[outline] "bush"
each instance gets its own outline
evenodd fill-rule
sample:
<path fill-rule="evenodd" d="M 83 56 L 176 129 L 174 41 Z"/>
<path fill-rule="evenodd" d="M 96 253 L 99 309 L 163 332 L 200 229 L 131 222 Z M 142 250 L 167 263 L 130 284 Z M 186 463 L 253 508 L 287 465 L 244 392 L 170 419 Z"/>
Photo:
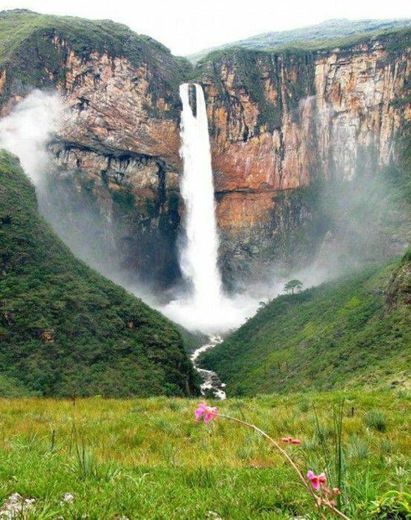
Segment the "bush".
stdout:
<path fill-rule="evenodd" d="M 371 410 L 365 414 L 363 420 L 366 426 L 377 431 L 381 432 L 385 432 L 387 428 L 386 419 L 384 414 L 378 410 Z"/>
<path fill-rule="evenodd" d="M 394 490 L 386 493 L 381 497 L 374 501 L 370 513 L 371 518 L 376 519 L 399 520 L 409 520 L 411 517 L 411 495 L 407 493 L 395 491 Z"/>

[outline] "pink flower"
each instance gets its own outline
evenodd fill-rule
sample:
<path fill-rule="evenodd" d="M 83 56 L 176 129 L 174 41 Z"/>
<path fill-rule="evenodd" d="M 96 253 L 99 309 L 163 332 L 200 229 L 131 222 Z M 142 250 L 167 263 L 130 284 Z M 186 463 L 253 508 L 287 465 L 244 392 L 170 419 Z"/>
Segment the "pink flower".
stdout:
<path fill-rule="evenodd" d="M 326 485 L 326 476 L 323 472 L 319 475 L 315 475 L 313 471 L 309 470 L 307 473 L 307 477 L 310 481 L 314 490 L 318 491 L 325 483 Z"/>
<path fill-rule="evenodd" d="M 205 423 L 207 424 L 212 420 L 218 415 L 218 411 L 217 407 L 211 407 L 206 404 L 207 403 L 201 402 L 203 403 L 200 403 L 195 411 L 195 417 L 196 421 L 198 421 L 202 418 L 203 418 Z"/>
<path fill-rule="evenodd" d="M 301 444 L 301 440 L 292 438 L 293 437 L 283 437 L 281 440 L 282 442 L 291 444 L 295 445 L 299 445 Z"/>

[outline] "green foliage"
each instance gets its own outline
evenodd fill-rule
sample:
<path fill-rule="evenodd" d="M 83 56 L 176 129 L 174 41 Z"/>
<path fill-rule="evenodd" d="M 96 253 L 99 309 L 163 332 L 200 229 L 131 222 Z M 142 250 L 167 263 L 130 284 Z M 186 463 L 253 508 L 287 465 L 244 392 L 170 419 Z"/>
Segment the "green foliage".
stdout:
<path fill-rule="evenodd" d="M 365 414 L 363 419 L 365 424 L 370 428 L 380 432 L 385 432 L 387 428 L 386 417 L 381 411 L 377 410 L 371 410 Z"/>
<path fill-rule="evenodd" d="M 344 493 L 346 486 L 346 465 L 345 461 L 344 430 L 344 416 L 345 408 L 344 399 L 333 406 L 332 411 L 329 415 L 332 416 L 333 422 L 331 426 L 329 420 L 321 422 L 319 414 L 314 406 L 315 430 L 315 437 L 318 444 L 318 453 L 317 457 L 321 460 L 321 467 L 326 470 L 328 483 L 330 487 L 337 487 Z M 337 506 L 341 509 L 341 497 L 337 495 Z"/>
<path fill-rule="evenodd" d="M 131 519 L 204 520 L 218 517 L 236 520 L 286 520 L 297 517 L 320 518 L 314 511 L 311 499 L 296 481 L 292 470 L 275 450 L 256 434 L 233 423 L 218 419 L 207 427 L 192 420 L 197 401 L 187 399 L 158 397 L 146 399 L 113 400 L 97 398 L 75 400 L 33 399 L 0 400 L 2 431 L 0 438 L 0 501 L 14 492 L 36 500 L 33 512 L 27 512 L 27 520 L 70 518 L 112 519 L 126 517 Z M 348 449 L 344 454 L 344 484 L 342 488 L 342 508 L 351 520 L 361 520 L 397 518 L 403 520 L 407 516 L 389 517 L 388 512 L 406 511 L 408 496 L 404 491 L 410 484 L 407 431 L 410 415 L 410 397 L 393 392 L 366 392 L 362 391 L 290 394 L 226 400 L 217 404 L 222 413 L 251 422 L 262 428 L 275 439 L 291 435 L 301 440 L 300 447 L 284 446 L 304 473 L 310 468 L 316 471 L 333 470 L 332 485 L 336 482 L 334 450 L 338 443 L 350 447 L 353 439 L 368 445 L 367 457 L 358 457 Z M 372 408 L 383 409 L 393 428 L 386 434 L 367 429 L 360 417 Z M 314 407 L 327 448 L 325 458 L 319 438 L 313 409 Z M 390 454 L 380 454 L 380 443 L 384 438 L 392 444 Z M 75 497 L 71 504 L 61 500 L 67 491 Z M 301 403 L 309 404 L 307 411 L 301 411 Z"/>
<path fill-rule="evenodd" d="M 38 214 L 34 189 L 24 175 L 16 159 L 1 151 L 0 158 L 0 362 L 1 371 L 0 388 L 6 396 L 12 391 L 7 389 L 11 381 L 18 380 L 15 391 L 22 387 L 29 393 L 44 395 L 93 395 L 97 394 L 119 396 L 165 394 L 184 395 L 194 390 L 192 367 L 184 351 L 181 335 L 172 323 L 121 288 L 103 278 L 74 257 Z"/>
<path fill-rule="evenodd" d="M 356 386 L 382 386 L 406 384 L 409 378 L 411 334 L 411 317 L 409 311 L 409 284 L 411 273 L 410 265 L 403 260 L 383 268 L 370 268 L 298 294 L 280 296 L 259 310 L 257 314 L 214 349 L 203 356 L 202 365 L 218 372 L 227 385 L 228 395 L 239 394 L 252 395 L 257 393 L 286 392 L 313 388 L 317 389 L 344 388 Z"/>
<path fill-rule="evenodd" d="M 26 388 L 22 385 L 18 379 L 16 378 L 9 377 L 1 373 L 0 378 L 0 396 L 8 398 L 14 398 L 21 397 L 29 395 L 35 395 L 35 392 L 28 392 Z"/>
<path fill-rule="evenodd" d="M 298 292 L 302 290 L 303 284 L 300 280 L 296 279 L 294 279 L 287 282 L 284 287 L 284 291 L 288 293 L 295 294 L 293 293 Z"/>
<path fill-rule="evenodd" d="M 411 517 L 411 494 L 404 492 L 391 490 L 373 502 L 371 511 L 370 512 L 370 518 L 382 520 L 409 520 Z"/>

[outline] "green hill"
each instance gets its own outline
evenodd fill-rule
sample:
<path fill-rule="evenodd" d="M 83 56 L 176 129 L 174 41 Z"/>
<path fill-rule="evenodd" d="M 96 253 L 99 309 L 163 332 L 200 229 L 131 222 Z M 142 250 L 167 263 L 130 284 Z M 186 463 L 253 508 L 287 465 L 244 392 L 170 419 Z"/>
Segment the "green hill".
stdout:
<path fill-rule="evenodd" d="M 389 32 L 404 28 L 411 27 L 411 19 L 365 20 L 331 19 L 315 25 L 289 30 L 271 32 L 260 34 L 241 40 L 210 49 L 203 50 L 188 57 L 193 63 L 201 59 L 211 52 L 235 47 L 252 50 L 279 50 L 288 47 L 293 48 L 318 49 L 330 46 L 336 47 L 342 44 L 353 43 L 365 38 L 370 38 L 383 35 Z"/>
<path fill-rule="evenodd" d="M 16 158 L 0 151 L 0 394 L 78 395 L 142 396 L 163 394 L 188 395 L 195 390 L 192 367 L 184 351 L 182 337 L 172 323 L 118 286 L 108 281 L 75 258 L 38 214 L 34 188 L 25 176 Z"/>
<path fill-rule="evenodd" d="M 409 368 L 411 364 L 411 252 L 400 261 L 381 268 L 374 267 L 330 283 L 293 295 L 280 296 L 264 307 L 251 319 L 222 343 L 202 358 L 203 365 L 216 371 L 227 384 L 228 394 L 249 395 L 260 393 L 283 392 L 354 387 L 372 387 L 407 386 L 409 382 Z"/>

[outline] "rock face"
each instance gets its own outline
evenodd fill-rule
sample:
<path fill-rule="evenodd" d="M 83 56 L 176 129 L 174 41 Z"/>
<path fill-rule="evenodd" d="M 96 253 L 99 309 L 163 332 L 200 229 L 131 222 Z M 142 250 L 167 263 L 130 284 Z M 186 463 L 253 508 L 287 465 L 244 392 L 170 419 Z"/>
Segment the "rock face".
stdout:
<path fill-rule="evenodd" d="M 70 222 L 57 228 L 76 252 L 109 275 L 120 270 L 144 274 L 144 278 L 166 287 L 179 274 L 176 247 L 177 232 L 180 220 L 178 186 L 178 174 L 181 168 L 179 152 L 179 114 L 181 110 L 178 89 L 189 66 L 183 59 L 173 57 L 165 47 L 147 37 L 137 35 L 123 26 L 109 22 L 90 22 L 79 19 L 69 19 L 69 29 L 64 18 L 44 17 L 25 11 L 9 12 L 9 16 L 24 33 L 28 23 L 40 24 L 40 29 L 28 35 L 1 71 L 0 83 L 2 115 L 7 114 L 15 104 L 33 88 L 57 88 L 69 109 L 66 120 L 50 149 L 54 154 L 59 170 L 52 181 L 49 204 L 59 208 L 61 216 L 55 220 Z M 97 246 L 97 240 L 91 241 L 87 238 L 94 233 L 87 226 L 97 227 L 94 234 L 104 239 Z M 7 15 L 0 23 L 7 23 Z"/>
<path fill-rule="evenodd" d="M 218 215 L 226 249 L 244 263 L 246 258 L 281 258 L 284 233 L 290 234 L 310 217 L 310 207 L 301 199 L 290 207 L 290 198 L 286 193 L 309 185 L 319 179 L 349 180 L 360 174 L 377 174 L 378 170 L 396 160 L 395 138 L 410 118 L 409 87 L 411 65 L 409 49 L 410 33 L 400 42 L 394 36 L 359 44 L 347 48 L 324 51 L 274 54 L 241 50 L 225 52 L 201 65 L 201 78 L 205 87 L 212 140 L 213 164 L 218 202 Z"/>
<path fill-rule="evenodd" d="M 176 255 L 176 235 L 179 222 L 178 201 L 178 173 L 180 169 L 178 115 L 180 109 L 178 95 L 159 77 L 160 71 L 145 61 L 136 67 L 126 58 L 92 53 L 87 60 L 81 59 L 70 49 L 65 62 L 66 73 L 64 83 L 58 85 L 70 110 L 69 120 L 53 149 L 62 170 L 83 172 L 102 208 L 106 222 L 110 223 L 113 249 L 120 253 L 120 263 L 125 269 L 140 273 L 151 273 L 150 278 L 165 286 L 178 275 L 178 263 Z M 84 175 L 76 178 L 84 181 Z M 57 46 L 64 43 L 56 41 Z"/>
<path fill-rule="evenodd" d="M 57 87 L 70 109 L 68 120 L 51 148 L 60 170 L 54 191 L 72 191 L 73 197 L 66 197 L 65 212 L 75 228 L 81 228 L 81 209 L 89 210 L 91 206 L 107 247 L 103 253 L 108 259 L 117 255 L 119 264 L 130 271 L 139 272 L 165 287 L 179 277 L 176 244 L 183 210 L 178 190 L 181 169 L 179 127 L 181 109 L 177 86 L 190 76 L 204 86 L 208 110 L 216 191 L 218 221 L 222 238 L 221 261 L 226 279 L 234 280 L 238 271 L 249 274 L 275 259 L 297 264 L 312 256 L 323 235 L 307 237 L 308 249 L 301 239 L 305 227 L 314 221 L 313 206 L 304 195 L 305 189 L 320 179 L 351 179 L 361 172 L 376 172 L 396 159 L 395 139 L 411 116 L 409 97 L 411 31 L 400 32 L 337 49 L 313 51 L 260 52 L 238 49 L 210 55 L 192 72 L 184 60 L 174 57 L 158 43 L 111 22 L 87 22 L 101 38 L 90 36 L 91 30 L 84 31 L 85 21 L 70 21 L 70 29 L 52 16 L 42 29 L 30 34 L 8 64 L 0 65 L 0 102 L 3 115 L 33 87 Z M 17 22 L 28 16 L 16 13 Z"/>

